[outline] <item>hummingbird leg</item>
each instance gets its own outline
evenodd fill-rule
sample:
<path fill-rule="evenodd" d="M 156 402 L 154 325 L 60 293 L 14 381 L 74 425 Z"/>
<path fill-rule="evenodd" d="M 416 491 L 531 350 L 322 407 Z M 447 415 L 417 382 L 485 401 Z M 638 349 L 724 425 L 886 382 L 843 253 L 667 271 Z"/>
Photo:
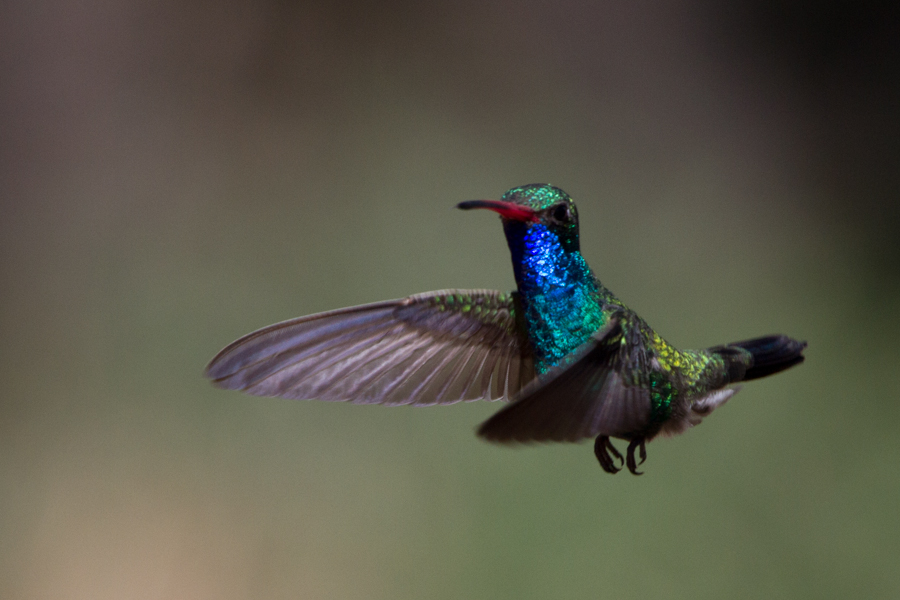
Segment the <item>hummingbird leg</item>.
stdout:
<path fill-rule="evenodd" d="M 640 475 L 644 473 L 637 471 L 637 466 L 646 460 L 645 438 L 635 438 L 630 443 L 627 450 L 627 465 L 630 472 L 635 475 Z M 636 449 L 639 449 L 640 463 L 637 463 L 634 454 Z"/>
<path fill-rule="evenodd" d="M 616 467 L 613 456 L 618 459 L 621 465 L 624 466 L 624 460 L 622 456 L 613 445 L 610 441 L 608 436 L 601 435 L 596 438 L 594 449 L 595 455 L 604 471 L 608 473 L 614 474 L 621 470 L 621 467 Z"/>

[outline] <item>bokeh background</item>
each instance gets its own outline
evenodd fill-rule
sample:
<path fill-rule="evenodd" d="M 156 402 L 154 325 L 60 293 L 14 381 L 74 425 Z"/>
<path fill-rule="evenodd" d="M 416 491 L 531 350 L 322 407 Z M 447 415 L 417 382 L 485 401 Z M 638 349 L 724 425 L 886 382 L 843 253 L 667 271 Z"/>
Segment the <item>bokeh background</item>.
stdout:
<path fill-rule="evenodd" d="M 0 7 L 0 556 L 0 598 L 233 598 L 900 598 L 900 348 L 900 83 L 897 2 L 686 1 L 670 2 L 483 1 L 385 2 L 13 0 Z M 205 364 L 224 344 L 253 329 L 294 316 L 440 288 L 513 288 L 508 254 L 496 217 L 452 210 L 458 200 L 498 196 L 514 185 L 550 181 L 579 201 L 584 252 L 603 282 L 677 346 L 700 347 L 778 331 L 809 340 L 806 365 L 751 385 L 688 436 L 651 443 L 644 477 L 602 474 L 588 444 L 510 450 L 481 443 L 472 429 L 498 407 L 478 403 L 436 408 L 384 408 L 256 398 L 214 389 L 200 375 Z"/>

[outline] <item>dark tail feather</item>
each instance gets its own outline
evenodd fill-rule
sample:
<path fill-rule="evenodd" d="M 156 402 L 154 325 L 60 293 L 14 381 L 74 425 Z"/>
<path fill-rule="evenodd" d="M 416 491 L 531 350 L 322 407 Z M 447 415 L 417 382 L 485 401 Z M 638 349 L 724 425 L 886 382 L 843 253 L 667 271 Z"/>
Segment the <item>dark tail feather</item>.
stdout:
<path fill-rule="evenodd" d="M 808 344 L 804 341 L 798 341 L 783 335 L 773 335 L 729 344 L 723 348 L 734 347 L 741 348 L 750 352 L 753 357 L 753 364 L 747 369 L 742 378 L 743 381 L 751 380 L 767 376 L 787 369 L 804 361 L 803 351 Z"/>

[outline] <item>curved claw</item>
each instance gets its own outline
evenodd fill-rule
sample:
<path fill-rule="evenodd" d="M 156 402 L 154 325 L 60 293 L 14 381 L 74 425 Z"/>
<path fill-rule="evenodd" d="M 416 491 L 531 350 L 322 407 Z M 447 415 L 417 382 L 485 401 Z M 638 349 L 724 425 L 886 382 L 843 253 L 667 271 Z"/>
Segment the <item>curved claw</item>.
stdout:
<path fill-rule="evenodd" d="M 620 471 L 625 462 L 622 456 L 612 444 L 607 436 L 600 436 L 596 437 L 594 451 L 600 465 L 607 473 L 615 474 Z M 621 466 L 616 467 L 614 457 L 619 460 Z"/>
<path fill-rule="evenodd" d="M 637 471 L 637 466 L 644 463 L 646 459 L 646 451 L 644 438 L 635 438 L 630 443 L 627 450 L 627 465 L 630 472 L 635 475 L 640 475 L 644 473 Z M 639 448 L 640 463 L 637 463 L 634 454 L 635 450 Z"/>

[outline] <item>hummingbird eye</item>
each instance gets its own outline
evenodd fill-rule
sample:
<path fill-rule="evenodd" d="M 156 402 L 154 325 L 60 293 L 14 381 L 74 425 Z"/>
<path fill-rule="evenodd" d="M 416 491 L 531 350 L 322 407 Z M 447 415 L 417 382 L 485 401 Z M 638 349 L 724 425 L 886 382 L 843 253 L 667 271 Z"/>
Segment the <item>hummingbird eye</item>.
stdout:
<path fill-rule="evenodd" d="M 563 223 L 570 221 L 571 217 L 571 213 L 569 208 L 567 204 L 558 204 L 553 210 L 551 215 L 554 220 L 558 222 Z"/>

